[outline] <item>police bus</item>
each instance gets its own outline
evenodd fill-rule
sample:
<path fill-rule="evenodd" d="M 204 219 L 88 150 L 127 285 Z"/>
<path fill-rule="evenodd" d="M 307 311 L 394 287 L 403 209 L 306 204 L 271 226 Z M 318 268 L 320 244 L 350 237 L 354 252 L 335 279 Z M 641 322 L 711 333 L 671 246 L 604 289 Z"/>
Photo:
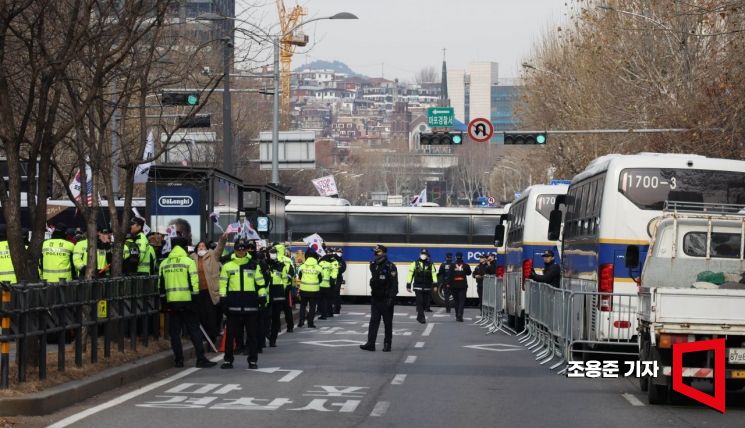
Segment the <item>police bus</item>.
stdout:
<path fill-rule="evenodd" d="M 498 252 L 498 262 L 502 263 L 504 249 L 494 247 L 494 231 L 501 215 L 507 211 L 502 208 L 391 207 L 349 206 L 345 200 L 333 198 L 287 197 L 290 201 L 286 207 L 287 227 L 292 251 L 304 250 L 303 238 L 317 232 L 330 247 L 341 247 L 347 266 L 342 296 L 369 297 L 369 263 L 373 258 L 372 247 L 378 243 L 388 247 L 388 258 L 398 267 L 399 281 L 399 297 L 414 297 L 414 292 L 406 292 L 405 283 L 409 265 L 418 258 L 421 248 L 427 248 L 437 269 L 444 260 L 446 253 L 462 253 L 465 261 L 475 267 L 481 254 Z M 444 304 L 444 292 L 435 285 L 432 296 L 436 304 Z M 474 279 L 470 277 L 467 297 L 476 299 L 477 295 Z"/>
<path fill-rule="evenodd" d="M 610 155 L 599 158 L 589 164 L 585 170 L 573 179 L 566 196 L 566 206 L 563 218 L 562 259 L 562 287 L 570 290 L 606 293 L 633 294 L 637 292 L 636 278 L 640 276 L 650 239 L 649 225 L 654 218 L 660 215 L 666 201 L 745 204 L 745 162 L 741 161 L 709 158 L 695 155 L 642 153 L 634 155 Z M 585 301 L 584 325 L 580 326 L 588 339 L 603 342 L 633 342 L 636 337 L 636 298 L 613 297 L 609 294 L 601 294 Z M 549 237 L 558 237 L 563 216 L 557 211 L 550 216 Z"/>
<path fill-rule="evenodd" d="M 557 197 L 566 194 L 568 185 L 562 184 L 555 185 L 535 185 L 528 188 L 511 204 L 508 214 L 502 219 L 507 221 L 507 227 L 505 251 L 505 285 L 506 309 L 509 325 L 519 328 L 523 326 L 525 305 L 525 288 L 524 284 L 532 269 L 541 272 L 543 267 L 541 254 L 549 249 L 556 254 L 557 264 L 559 259 L 559 252 L 557 248 L 557 241 L 550 241 L 546 239 L 546 232 L 549 222 L 549 216 L 555 205 Z"/>

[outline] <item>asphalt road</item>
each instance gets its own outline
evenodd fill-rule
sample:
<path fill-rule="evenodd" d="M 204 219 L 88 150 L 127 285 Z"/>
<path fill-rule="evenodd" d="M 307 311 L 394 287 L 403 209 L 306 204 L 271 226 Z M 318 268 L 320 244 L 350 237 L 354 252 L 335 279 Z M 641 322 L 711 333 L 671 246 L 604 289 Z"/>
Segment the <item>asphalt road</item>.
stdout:
<path fill-rule="evenodd" d="M 105 394 L 51 416 L 17 420 L 22 426 L 44 426 L 55 422 L 60 426 L 100 427 L 165 426 L 182 427 L 219 425 L 224 426 L 243 426 L 364 427 L 483 427 L 506 426 L 535 427 L 742 427 L 745 423 L 745 393 L 728 394 L 728 410 L 724 415 L 690 402 L 664 406 L 650 406 L 638 388 L 636 379 L 572 379 L 557 375 L 535 361 L 535 357 L 512 337 L 499 333 L 487 336 L 472 323 L 477 311 L 467 310 L 465 323 L 457 323 L 452 315 L 437 312 L 428 314 L 429 323 L 423 326 L 414 320 L 414 309 L 409 306 L 397 307 L 394 322 L 393 353 L 382 353 L 382 325 L 376 352 L 361 351 L 357 346 L 366 340 L 369 307 L 346 305 L 341 316 L 317 322 L 318 330 L 303 328 L 279 337 L 278 348 L 268 348 L 259 357 L 259 371 L 249 371 L 244 357 L 237 359 L 234 370 L 186 368 L 155 374 L 152 379 Z"/>

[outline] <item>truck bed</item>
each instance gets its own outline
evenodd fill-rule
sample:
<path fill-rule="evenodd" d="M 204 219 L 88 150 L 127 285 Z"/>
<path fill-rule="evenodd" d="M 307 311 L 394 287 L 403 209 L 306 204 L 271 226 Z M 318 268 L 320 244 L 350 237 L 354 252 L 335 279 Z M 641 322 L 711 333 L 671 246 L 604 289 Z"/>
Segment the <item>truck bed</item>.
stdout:
<path fill-rule="evenodd" d="M 745 290 L 676 288 L 657 287 L 653 288 L 641 287 L 639 294 L 640 298 L 639 317 L 640 321 L 650 323 L 664 325 L 664 331 L 671 332 L 685 333 L 690 332 L 716 334 L 741 334 L 745 332 Z"/>

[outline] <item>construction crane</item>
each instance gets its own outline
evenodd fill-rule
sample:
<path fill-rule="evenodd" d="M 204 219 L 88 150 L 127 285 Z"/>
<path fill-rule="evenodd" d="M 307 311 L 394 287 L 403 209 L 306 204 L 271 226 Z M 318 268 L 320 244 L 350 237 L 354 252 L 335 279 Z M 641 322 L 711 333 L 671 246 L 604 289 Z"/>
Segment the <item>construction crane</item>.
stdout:
<path fill-rule="evenodd" d="M 292 57 L 296 46 L 306 46 L 308 42 L 308 36 L 294 31 L 299 24 L 302 17 L 307 15 L 307 10 L 303 7 L 296 4 L 288 14 L 283 0 L 276 0 L 281 31 L 280 50 L 280 81 L 281 103 L 281 124 L 283 129 L 287 129 L 290 108 L 291 66 Z"/>

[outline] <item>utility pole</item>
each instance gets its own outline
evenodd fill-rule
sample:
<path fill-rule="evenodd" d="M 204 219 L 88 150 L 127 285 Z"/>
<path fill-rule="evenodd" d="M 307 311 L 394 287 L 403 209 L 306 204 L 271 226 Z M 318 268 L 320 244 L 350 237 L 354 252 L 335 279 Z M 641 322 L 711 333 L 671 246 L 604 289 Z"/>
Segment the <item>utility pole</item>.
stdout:
<path fill-rule="evenodd" d="M 272 141 L 272 174 L 271 182 L 277 186 L 279 183 L 279 163 L 278 156 L 279 120 L 279 95 L 280 73 L 280 40 L 279 36 L 273 36 L 274 60 L 274 77 L 273 82 L 274 86 L 273 105 Z"/>
<path fill-rule="evenodd" d="M 233 142 L 232 119 L 232 106 L 230 88 L 231 53 L 233 45 L 230 37 L 226 35 L 223 39 L 224 46 L 223 53 L 223 170 L 229 174 L 233 174 Z"/>

